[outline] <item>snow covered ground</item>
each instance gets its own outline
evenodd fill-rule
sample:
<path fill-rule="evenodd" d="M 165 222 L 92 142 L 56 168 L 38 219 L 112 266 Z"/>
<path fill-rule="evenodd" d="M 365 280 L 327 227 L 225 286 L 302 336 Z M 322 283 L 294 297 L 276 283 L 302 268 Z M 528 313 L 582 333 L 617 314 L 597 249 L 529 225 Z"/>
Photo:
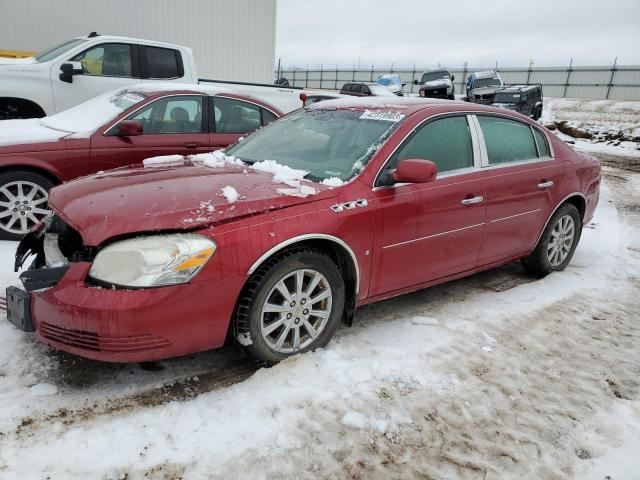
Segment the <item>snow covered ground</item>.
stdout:
<path fill-rule="evenodd" d="M 93 362 L 54 352 L 11 326 L 0 313 L 0 479 L 72 479 L 329 478 L 484 479 L 513 478 L 603 480 L 640 480 L 640 180 L 640 156 L 608 155 L 601 200 L 594 220 L 586 229 L 568 270 L 534 282 L 515 263 L 451 283 L 364 307 L 358 312 L 354 328 L 341 328 L 326 349 L 292 358 L 270 369 L 258 369 L 233 347 L 149 365 L 115 365 Z M 0 288 L 17 281 L 11 267 L 15 242 L 0 242 Z"/>

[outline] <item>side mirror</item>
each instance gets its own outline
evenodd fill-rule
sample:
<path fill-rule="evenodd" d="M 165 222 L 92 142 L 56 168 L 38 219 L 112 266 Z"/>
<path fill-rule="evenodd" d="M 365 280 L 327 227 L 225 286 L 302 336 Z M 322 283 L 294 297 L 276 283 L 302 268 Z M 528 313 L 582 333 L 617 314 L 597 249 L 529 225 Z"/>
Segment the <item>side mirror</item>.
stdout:
<path fill-rule="evenodd" d="M 392 176 L 393 181 L 396 183 L 428 183 L 434 181 L 437 176 L 437 167 L 435 163 L 429 160 L 419 159 L 406 159 L 401 161 Z"/>
<path fill-rule="evenodd" d="M 414 79 L 413 82 L 414 85 L 419 85 L 419 81 L 416 79 Z"/>
<path fill-rule="evenodd" d="M 402 82 L 402 87 L 406 86 L 407 83 L 406 82 Z"/>
<path fill-rule="evenodd" d="M 455 75 L 451 75 L 451 80 L 454 81 L 455 81 Z"/>
<path fill-rule="evenodd" d="M 307 105 L 306 104 L 307 98 L 308 100 L 308 95 L 306 93 L 302 92 L 303 93 L 300 93 L 299 97 L 302 102 L 303 106 Z"/>
<path fill-rule="evenodd" d="M 141 122 L 132 120 L 124 120 L 118 124 L 118 135 L 123 137 L 138 136 L 143 134 L 143 126 Z"/>
<path fill-rule="evenodd" d="M 65 62 L 60 67 L 61 72 L 58 79 L 67 83 L 72 83 L 74 75 L 81 74 L 83 73 L 83 68 L 81 62 Z"/>

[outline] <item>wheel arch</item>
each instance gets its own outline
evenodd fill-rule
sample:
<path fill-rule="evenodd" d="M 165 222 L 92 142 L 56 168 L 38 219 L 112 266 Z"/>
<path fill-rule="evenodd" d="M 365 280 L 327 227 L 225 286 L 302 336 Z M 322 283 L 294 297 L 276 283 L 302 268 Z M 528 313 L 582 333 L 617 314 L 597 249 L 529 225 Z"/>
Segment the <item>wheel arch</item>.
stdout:
<path fill-rule="evenodd" d="M 535 245 L 539 245 L 538 244 L 543 234 L 546 229 L 549 222 L 558 209 L 563 205 L 567 203 L 574 205 L 577 208 L 580 215 L 581 221 L 584 221 L 584 217 L 586 212 L 586 199 L 583 193 L 577 192 L 573 192 L 562 199 L 551 212 L 548 217 L 543 226 L 536 241 Z"/>
<path fill-rule="evenodd" d="M 0 169 L 0 174 L 1 174 L 19 171 L 26 171 L 32 173 L 41 175 L 51 181 L 54 185 L 58 185 L 63 182 L 52 172 L 44 168 L 32 165 L 12 164 L 13 165 L 1 166 Z"/>
<path fill-rule="evenodd" d="M 360 270 L 358 260 L 352 248 L 343 240 L 332 235 L 318 233 L 302 235 L 290 238 L 272 247 L 257 259 L 247 271 L 249 277 L 263 264 L 274 255 L 289 248 L 308 246 L 319 250 L 334 259 L 342 273 L 345 284 L 345 309 L 343 317 L 343 322 L 350 326 L 353 322 L 360 284 Z"/>
<path fill-rule="evenodd" d="M 5 96 L 0 96 L 0 108 L 3 102 L 8 102 L 12 101 L 20 104 L 31 111 L 34 115 L 27 118 L 41 118 L 46 116 L 46 113 L 42 106 L 36 102 L 36 101 L 21 97 Z"/>

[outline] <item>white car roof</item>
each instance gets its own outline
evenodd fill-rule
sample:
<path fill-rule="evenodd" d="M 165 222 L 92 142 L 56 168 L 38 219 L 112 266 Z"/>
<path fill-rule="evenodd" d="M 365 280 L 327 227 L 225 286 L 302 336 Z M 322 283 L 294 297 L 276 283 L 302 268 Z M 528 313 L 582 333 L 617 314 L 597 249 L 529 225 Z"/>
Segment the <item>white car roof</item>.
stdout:
<path fill-rule="evenodd" d="M 88 40 L 94 40 L 109 41 L 118 42 L 139 43 L 152 45 L 165 47 L 170 48 L 183 48 L 188 50 L 192 50 L 189 47 L 152 40 L 143 39 L 134 37 L 115 36 L 109 35 L 102 35 L 98 34 L 97 36 L 82 36 L 76 37 L 77 39 Z"/>

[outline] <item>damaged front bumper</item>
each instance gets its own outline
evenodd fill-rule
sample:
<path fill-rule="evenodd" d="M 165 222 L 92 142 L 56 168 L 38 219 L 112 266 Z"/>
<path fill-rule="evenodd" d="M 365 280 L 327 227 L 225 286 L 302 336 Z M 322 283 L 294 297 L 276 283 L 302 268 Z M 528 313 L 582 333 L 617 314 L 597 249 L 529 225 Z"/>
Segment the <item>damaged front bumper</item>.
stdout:
<path fill-rule="evenodd" d="M 55 348 L 83 357 L 110 362 L 137 362 L 159 360 L 198 352 L 221 346 L 224 342 L 237 297 L 245 279 L 241 277 L 219 278 L 173 286 L 131 290 L 100 287 L 88 282 L 88 275 L 96 249 L 83 246 L 81 237 L 58 217 L 54 217 L 50 223 L 29 234 L 21 241 L 16 254 L 16 270 L 31 260 L 31 265 L 20 276 L 25 290 L 14 287 L 7 288 L 8 320 L 23 331 L 34 331 L 39 339 Z"/>

